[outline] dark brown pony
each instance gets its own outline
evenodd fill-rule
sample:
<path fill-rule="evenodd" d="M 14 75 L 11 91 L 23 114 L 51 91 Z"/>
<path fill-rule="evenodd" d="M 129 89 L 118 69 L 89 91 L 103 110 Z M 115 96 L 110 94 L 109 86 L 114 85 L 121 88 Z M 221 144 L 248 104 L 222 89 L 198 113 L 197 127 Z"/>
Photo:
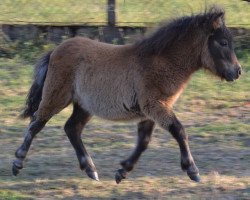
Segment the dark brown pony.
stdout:
<path fill-rule="evenodd" d="M 23 143 L 16 151 L 16 159 L 13 163 L 13 174 L 17 175 L 23 167 L 23 162 L 26 156 L 34 136 L 43 128 L 50 118 L 72 103 L 73 107 L 73 113 L 66 123 L 64 128 L 67 135 L 76 152 L 80 164 L 80 168 L 85 171 L 90 178 L 98 180 L 98 175 L 94 164 L 81 140 L 81 131 L 94 114 L 102 118 L 116 121 L 121 120 L 138 120 L 138 141 L 134 152 L 125 160 L 121 162 L 122 168 L 118 170 L 115 177 L 117 184 L 126 177 L 127 173 L 131 171 L 142 153 L 147 147 L 156 123 L 166 130 L 170 132 L 179 144 L 181 155 L 181 167 L 193 181 L 200 181 L 198 168 L 196 166 L 188 145 L 188 137 L 172 109 L 173 105 L 182 92 L 192 74 L 199 69 L 207 69 L 222 79 L 232 81 L 238 78 L 241 73 L 241 68 L 233 49 L 232 42 L 232 37 L 224 22 L 224 11 L 214 6 L 207 12 L 201 14 L 179 18 L 161 27 L 152 35 L 134 44 L 120 46 L 102 43 L 85 38 L 78 37 L 67 40 L 41 59 L 37 65 L 33 84 L 28 95 L 27 105 L 22 117 L 30 117 L 31 121 Z"/>

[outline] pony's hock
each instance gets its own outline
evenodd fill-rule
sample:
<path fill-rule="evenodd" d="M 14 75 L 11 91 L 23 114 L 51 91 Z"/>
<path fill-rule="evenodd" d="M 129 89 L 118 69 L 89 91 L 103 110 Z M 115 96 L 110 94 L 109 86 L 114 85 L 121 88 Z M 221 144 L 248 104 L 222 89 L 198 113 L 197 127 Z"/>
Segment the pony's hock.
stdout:
<path fill-rule="evenodd" d="M 200 69 L 207 69 L 217 76 L 228 81 L 235 81 L 241 75 L 241 68 L 232 46 L 232 36 L 224 22 L 224 11 L 216 7 L 212 7 L 208 12 L 176 19 L 161 27 L 152 35 L 134 44 L 122 45 L 114 45 L 102 43 L 85 38 L 78 37 L 67 40 L 43 57 L 36 65 L 34 80 L 27 98 L 26 107 L 23 113 L 23 117 L 30 117 L 31 121 L 23 143 L 16 153 L 17 158 L 13 163 L 13 174 L 17 175 L 21 169 L 25 158 L 34 137 L 45 125 L 50 118 L 72 103 L 73 107 L 73 113 L 65 124 L 64 129 L 76 153 L 81 169 L 85 171 L 90 178 L 98 180 L 97 170 L 81 139 L 81 132 L 93 115 L 110 120 L 138 120 L 138 139 L 135 149 L 128 158 L 121 162 L 121 168 L 115 173 L 115 182 L 120 183 L 134 167 L 143 152 L 147 149 L 156 123 L 165 130 L 170 132 L 177 142 L 180 148 L 182 170 L 186 171 L 191 180 L 200 181 L 199 173 L 189 147 L 188 137 L 181 123 L 175 115 L 172 109 L 173 105 L 181 94 L 193 73 Z"/>

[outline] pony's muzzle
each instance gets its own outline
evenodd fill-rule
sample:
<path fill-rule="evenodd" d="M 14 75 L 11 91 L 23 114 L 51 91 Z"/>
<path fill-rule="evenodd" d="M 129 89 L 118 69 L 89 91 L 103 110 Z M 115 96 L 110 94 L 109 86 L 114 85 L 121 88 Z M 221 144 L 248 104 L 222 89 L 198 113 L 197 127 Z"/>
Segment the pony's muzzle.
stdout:
<path fill-rule="evenodd" d="M 237 80 L 240 76 L 242 72 L 241 73 L 241 68 L 238 67 L 233 70 L 227 71 L 224 75 L 225 80 L 229 82 L 231 82 Z"/>

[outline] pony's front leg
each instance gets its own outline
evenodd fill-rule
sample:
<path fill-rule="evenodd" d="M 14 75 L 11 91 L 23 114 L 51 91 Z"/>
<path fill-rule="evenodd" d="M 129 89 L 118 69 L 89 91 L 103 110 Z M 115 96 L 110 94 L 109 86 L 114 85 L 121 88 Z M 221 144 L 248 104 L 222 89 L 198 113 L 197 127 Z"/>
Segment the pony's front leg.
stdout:
<path fill-rule="evenodd" d="M 126 178 L 128 172 L 132 171 L 134 167 L 134 166 L 139 159 L 142 153 L 142 152 L 146 150 L 150 141 L 155 125 L 155 122 L 151 120 L 145 120 L 138 123 L 138 138 L 136 147 L 132 154 L 131 153 L 130 157 L 123 161 L 121 163 L 122 168 L 118 170 L 117 171 L 115 176 L 116 182 L 117 184 L 121 182 L 121 180 Z"/>
<path fill-rule="evenodd" d="M 191 180 L 193 180 L 197 182 L 200 182 L 199 170 L 198 170 L 197 166 L 196 166 L 189 147 L 188 140 L 188 136 L 185 131 L 182 125 L 178 119 L 177 120 L 176 116 L 172 116 L 172 118 L 171 122 L 168 127 L 168 130 L 177 141 L 179 145 L 181 153 L 181 166 L 184 171 L 186 171 Z"/>
<path fill-rule="evenodd" d="M 181 154 L 181 166 L 184 171 L 186 171 L 191 180 L 198 182 L 200 181 L 199 171 L 195 164 L 195 163 L 190 150 L 188 140 L 188 136 L 185 131 L 184 128 L 171 109 L 163 103 L 158 102 L 153 104 L 145 106 L 145 112 L 153 119 L 164 129 L 170 132 L 174 138 L 175 138 L 179 145 Z"/>

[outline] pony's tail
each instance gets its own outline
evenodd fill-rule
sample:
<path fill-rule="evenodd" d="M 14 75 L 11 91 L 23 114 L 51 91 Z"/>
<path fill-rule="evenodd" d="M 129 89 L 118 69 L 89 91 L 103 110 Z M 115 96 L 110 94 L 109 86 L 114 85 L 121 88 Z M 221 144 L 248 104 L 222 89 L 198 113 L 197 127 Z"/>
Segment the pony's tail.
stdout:
<path fill-rule="evenodd" d="M 45 80 L 47 73 L 50 57 L 52 51 L 50 51 L 41 58 L 37 63 L 35 67 L 34 78 L 34 80 L 27 96 L 26 105 L 25 109 L 24 110 L 21 114 L 20 117 L 25 118 L 30 117 L 31 119 L 36 111 L 37 111 L 42 98 L 42 92 Z"/>

